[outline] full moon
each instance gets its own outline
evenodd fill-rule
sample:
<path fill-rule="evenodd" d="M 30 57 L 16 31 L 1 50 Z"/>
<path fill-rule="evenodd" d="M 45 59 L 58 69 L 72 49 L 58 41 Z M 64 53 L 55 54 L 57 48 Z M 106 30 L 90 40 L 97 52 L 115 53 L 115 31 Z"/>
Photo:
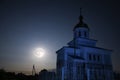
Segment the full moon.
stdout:
<path fill-rule="evenodd" d="M 34 52 L 34 54 L 35 56 L 41 58 L 39 57 L 43 57 L 43 56 L 45 52 L 46 51 L 42 48 L 36 48 Z"/>

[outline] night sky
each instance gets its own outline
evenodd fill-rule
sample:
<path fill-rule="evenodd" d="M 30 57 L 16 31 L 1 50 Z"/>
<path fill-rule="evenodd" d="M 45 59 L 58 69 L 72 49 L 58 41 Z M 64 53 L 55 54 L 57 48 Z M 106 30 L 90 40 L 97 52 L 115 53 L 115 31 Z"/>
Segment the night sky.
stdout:
<path fill-rule="evenodd" d="M 113 50 L 112 57 L 112 61 L 114 70 L 120 71 L 120 39 L 120 5 L 118 1 L 116 0 L 111 0 L 113 1 L 107 0 L 4 0 L 0 0 L 0 68 L 3 68 L 8 71 L 19 71 L 28 72 L 32 71 L 32 66 L 34 63 L 37 71 L 38 73 L 42 68 L 51 69 L 55 69 L 56 67 L 56 51 L 67 44 L 68 42 L 72 40 L 73 36 L 73 30 L 74 26 L 79 22 L 78 18 L 80 14 L 80 6 L 82 9 L 82 14 L 84 18 L 84 22 L 87 23 L 90 29 L 90 38 L 93 39 L 98 40 L 97 45 L 99 47 L 101 47 L 107 49 Z M 38 47 L 45 49 L 45 53 L 43 57 L 39 58 L 35 57 L 33 54 L 35 48 L 40 48 Z"/>

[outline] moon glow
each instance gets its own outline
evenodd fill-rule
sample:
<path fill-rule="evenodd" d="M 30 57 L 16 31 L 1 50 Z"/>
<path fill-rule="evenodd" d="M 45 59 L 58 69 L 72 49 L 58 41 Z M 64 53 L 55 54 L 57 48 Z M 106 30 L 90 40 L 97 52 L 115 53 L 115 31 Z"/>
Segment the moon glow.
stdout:
<path fill-rule="evenodd" d="M 37 48 L 36 50 L 35 48 L 34 54 L 35 56 L 40 58 L 41 56 L 42 58 L 45 52 L 45 50 L 41 48 Z"/>

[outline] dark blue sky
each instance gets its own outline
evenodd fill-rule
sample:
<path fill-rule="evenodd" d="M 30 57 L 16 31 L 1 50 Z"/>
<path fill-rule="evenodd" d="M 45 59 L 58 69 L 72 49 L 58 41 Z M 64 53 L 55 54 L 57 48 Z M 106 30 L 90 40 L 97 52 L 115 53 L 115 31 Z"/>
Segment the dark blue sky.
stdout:
<path fill-rule="evenodd" d="M 120 49 L 120 21 L 119 23 L 120 15 L 120 9 L 119 2 L 117 1 L 111 0 L 38 0 L 5 0 L 1 0 L 0 3 L 0 68 L 5 68 L 6 70 L 15 71 L 31 71 L 32 69 L 32 65 L 34 64 L 36 65 L 36 69 L 39 71 L 44 68 L 50 69 L 54 69 L 56 66 L 56 55 L 55 51 L 56 51 L 69 42 L 73 37 L 73 33 L 72 31 L 74 27 L 78 22 L 78 18 L 80 13 L 80 7 L 84 8 L 83 9 L 82 13 L 84 17 L 84 20 L 88 25 L 90 29 L 90 37 L 93 39 L 98 40 L 97 46 L 108 49 L 112 49 L 113 51 L 112 55 L 112 59 L 114 70 L 119 70 L 120 72 L 120 65 L 119 61 L 120 53 L 119 55 Z M 39 47 L 44 48 L 46 51 L 44 57 L 40 58 L 35 57 L 33 54 L 33 50 Z"/>

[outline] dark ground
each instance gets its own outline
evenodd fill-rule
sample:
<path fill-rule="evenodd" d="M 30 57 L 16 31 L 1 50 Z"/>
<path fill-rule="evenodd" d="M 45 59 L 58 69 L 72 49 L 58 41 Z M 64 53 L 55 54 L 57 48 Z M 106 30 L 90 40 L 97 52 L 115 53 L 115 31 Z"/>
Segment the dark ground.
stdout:
<path fill-rule="evenodd" d="M 31 75 L 26 75 L 22 73 L 15 74 L 14 72 L 7 72 L 3 69 L 0 69 L 0 80 L 38 80 L 38 75 L 33 76 Z"/>

